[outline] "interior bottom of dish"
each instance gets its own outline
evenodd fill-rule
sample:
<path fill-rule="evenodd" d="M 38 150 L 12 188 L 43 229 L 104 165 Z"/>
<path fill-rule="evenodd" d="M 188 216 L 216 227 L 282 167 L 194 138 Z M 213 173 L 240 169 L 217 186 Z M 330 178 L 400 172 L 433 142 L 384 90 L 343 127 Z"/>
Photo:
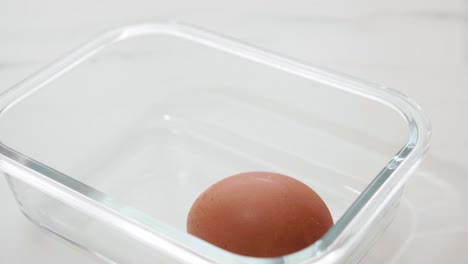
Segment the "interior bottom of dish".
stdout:
<path fill-rule="evenodd" d="M 49 150 L 48 155 L 39 160 L 102 192 L 123 205 L 135 208 L 157 220 L 185 231 L 187 214 L 193 202 L 205 189 L 219 180 L 234 174 L 249 171 L 268 171 L 282 173 L 293 177 L 312 187 L 326 202 L 335 221 L 339 218 L 387 162 L 390 158 L 368 147 L 376 144 L 365 134 L 360 134 L 350 128 L 336 128 L 314 115 L 306 115 L 296 109 L 260 103 L 251 103 L 245 98 L 211 92 L 199 93 L 188 96 L 185 101 L 147 106 L 136 110 L 120 106 L 88 105 L 69 107 L 59 111 L 53 107 L 40 107 L 30 112 L 49 117 L 34 124 L 45 128 L 50 127 L 48 123 L 69 123 L 73 125 L 55 128 L 54 132 L 38 129 L 38 134 L 54 144 L 48 147 L 64 152 L 62 156 Z M 68 131 L 87 125 L 91 132 L 83 132 L 83 138 L 71 139 L 66 136 Z M 34 151 L 39 157 L 42 152 Z M 38 143 L 30 142 L 30 146 Z"/>

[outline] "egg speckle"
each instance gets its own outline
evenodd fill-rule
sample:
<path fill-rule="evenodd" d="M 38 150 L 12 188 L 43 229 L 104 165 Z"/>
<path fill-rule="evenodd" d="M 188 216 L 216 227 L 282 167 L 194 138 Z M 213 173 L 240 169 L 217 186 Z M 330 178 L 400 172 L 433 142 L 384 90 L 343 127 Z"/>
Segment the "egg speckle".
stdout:
<path fill-rule="evenodd" d="M 257 257 L 276 257 L 286 255 L 305 248 L 321 238 L 330 228 L 333 224 L 333 219 L 327 206 L 317 193 L 303 183 L 293 178 L 281 174 L 268 172 L 246 172 L 223 179 L 210 187 L 197 198 L 189 212 L 187 220 L 187 232 L 226 250 L 243 255 Z"/>

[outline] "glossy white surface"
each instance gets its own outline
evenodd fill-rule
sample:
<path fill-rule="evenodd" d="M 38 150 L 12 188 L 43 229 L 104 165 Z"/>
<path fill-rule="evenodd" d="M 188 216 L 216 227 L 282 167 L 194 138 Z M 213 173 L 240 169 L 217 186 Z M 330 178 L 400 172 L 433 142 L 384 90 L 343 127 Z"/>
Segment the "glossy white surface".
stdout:
<path fill-rule="evenodd" d="M 227 5 L 214 1 L 203 1 L 169 4 L 163 1 L 136 1 L 125 3 L 85 1 L 66 3 L 62 1 L 47 0 L 39 2 L 8 1 L 0 3 L 0 89 L 4 90 L 42 65 L 104 29 L 127 23 L 170 17 L 196 24 L 313 64 L 321 65 L 368 80 L 383 83 L 412 97 L 421 104 L 433 122 L 433 146 L 427 158 L 408 185 L 396 220 L 361 263 L 468 263 L 468 214 L 465 210 L 468 194 L 464 191 L 468 183 L 468 124 L 464 115 L 468 110 L 468 13 L 465 1 L 420 0 L 383 2 L 369 1 L 305 1 L 274 3 L 270 1 L 239 1 Z M 20 214 L 4 180 L 0 184 L 0 197 L 3 206 L 0 215 L 3 220 L 0 226 L 0 263 L 98 263 L 95 258 L 53 236 L 40 231 Z"/>

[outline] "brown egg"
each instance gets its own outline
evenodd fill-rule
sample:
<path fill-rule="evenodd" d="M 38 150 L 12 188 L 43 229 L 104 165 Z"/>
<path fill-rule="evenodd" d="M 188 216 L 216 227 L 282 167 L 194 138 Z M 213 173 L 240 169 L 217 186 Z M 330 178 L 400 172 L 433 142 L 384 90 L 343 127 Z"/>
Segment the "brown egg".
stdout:
<path fill-rule="evenodd" d="M 285 255 L 302 249 L 312 244 L 323 236 L 333 224 L 333 219 L 324 201 L 309 187 L 296 179 L 280 174 L 268 172 L 248 172 L 235 175 L 222 180 L 213 185 L 200 195 L 194 203 L 188 215 L 187 224 L 187 231 L 191 234 L 231 252 L 243 255 L 257 257 L 275 257 Z"/>

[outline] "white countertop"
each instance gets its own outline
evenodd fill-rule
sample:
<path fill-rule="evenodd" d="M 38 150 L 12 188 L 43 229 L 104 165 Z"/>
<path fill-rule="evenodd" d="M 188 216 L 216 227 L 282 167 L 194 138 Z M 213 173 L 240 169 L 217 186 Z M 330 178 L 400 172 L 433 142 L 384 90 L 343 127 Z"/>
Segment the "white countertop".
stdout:
<path fill-rule="evenodd" d="M 184 4 L 164 1 L 81 1 L 71 2 L 52 0 L 39 1 L 8 1 L 0 3 L 0 91 L 6 89 L 48 62 L 105 29 L 124 24 L 166 18 L 174 18 L 200 26 L 312 64 L 323 66 L 394 88 L 414 98 L 429 115 L 433 126 L 433 141 L 428 157 L 409 182 L 397 218 L 364 259 L 362 263 L 468 263 L 468 214 L 465 210 L 468 196 L 464 190 L 468 183 L 468 123 L 466 117 L 468 110 L 468 10 L 466 0 L 355 1 L 233 1 L 227 4 L 216 1 L 188 1 Z M 0 233 L 0 263 L 97 263 L 96 259 L 63 241 L 37 229 L 21 215 L 5 181 L 0 181 L 0 198 L 2 202 Z"/>

